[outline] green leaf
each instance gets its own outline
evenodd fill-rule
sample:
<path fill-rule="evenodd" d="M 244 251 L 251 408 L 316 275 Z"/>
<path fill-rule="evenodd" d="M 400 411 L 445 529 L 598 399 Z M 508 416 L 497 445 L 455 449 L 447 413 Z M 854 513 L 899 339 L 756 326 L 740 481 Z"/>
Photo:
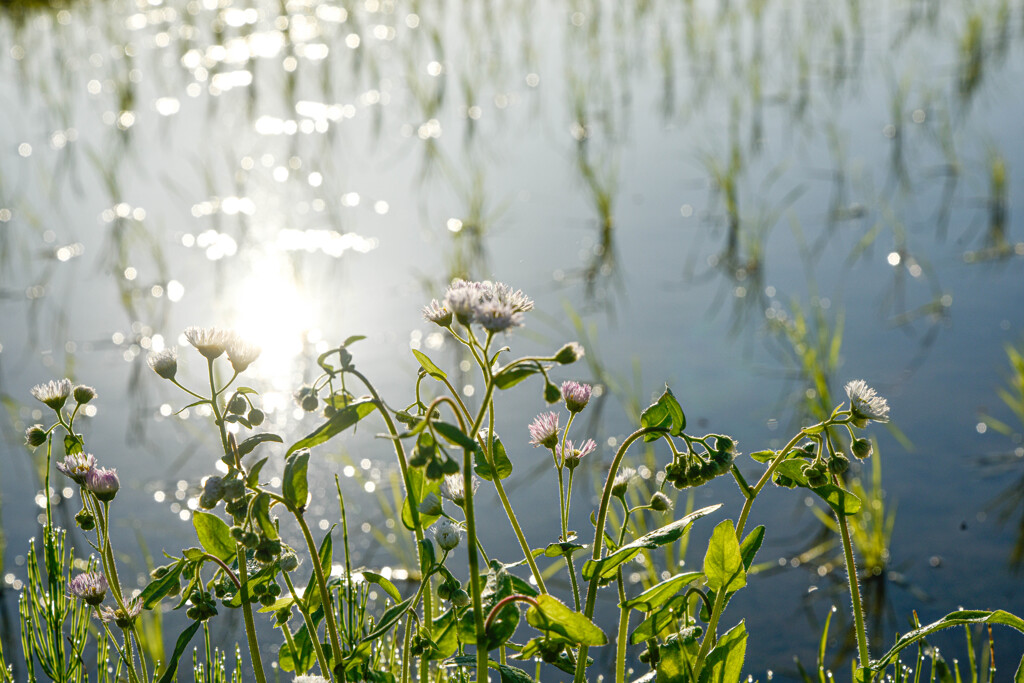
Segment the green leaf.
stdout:
<path fill-rule="evenodd" d="M 228 563 L 236 557 L 235 542 L 231 536 L 228 525 L 216 515 L 196 510 L 193 514 L 193 525 L 196 530 L 198 538 L 203 548 L 210 554 Z"/>
<path fill-rule="evenodd" d="M 620 607 L 637 609 L 646 612 L 650 612 L 659 607 L 690 583 L 702 576 L 702 572 L 688 572 L 675 575 L 649 588 L 633 598 L 621 603 Z"/>
<path fill-rule="evenodd" d="M 572 610 L 553 596 L 543 593 L 535 598 L 537 604 L 530 606 L 526 613 L 527 622 L 532 626 L 547 634 L 554 634 L 576 644 L 592 646 L 599 646 L 607 643 L 607 637 L 602 630 L 583 614 Z"/>
<path fill-rule="evenodd" d="M 777 453 L 776 451 L 768 450 L 762 450 L 750 454 L 751 458 L 760 463 L 765 463 L 769 461 L 775 457 Z"/>
<path fill-rule="evenodd" d="M 397 603 L 402 601 L 401 595 L 396 586 L 389 580 L 381 575 L 371 571 L 363 570 L 362 575 L 367 581 L 378 585 Z"/>
<path fill-rule="evenodd" d="M 809 489 L 821 498 L 838 514 L 849 515 L 857 514 L 862 506 L 862 502 L 855 494 L 831 484 L 815 488 L 810 488 L 806 477 L 801 470 L 806 461 L 800 457 L 782 462 L 775 472 L 790 478 L 799 486 Z"/>
<path fill-rule="evenodd" d="M 84 442 L 82 436 L 77 434 L 67 434 L 64 438 L 65 453 L 68 455 L 79 454 L 83 452 L 84 448 Z"/>
<path fill-rule="evenodd" d="M 589 546 L 572 542 L 560 542 L 548 544 L 543 550 L 533 550 L 534 556 L 542 555 L 549 558 L 562 557 L 567 554 L 571 554 L 579 550 L 587 548 Z"/>
<path fill-rule="evenodd" d="M 514 594 L 512 576 L 500 562 L 492 560 L 486 578 L 486 582 L 481 593 L 483 614 L 487 615 L 501 600 Z M 485 641 L 481 646 L 488 650 L 494 649 L 502 645 L 514 634 L 520 619 L 520 611 L 515 603 L 508 603 L 497 613 L 485 635 Z M 476 637 L 474 614 L 472 609 L 466 609 L 460 620 L 459 632 L 463 643 L 473 644 L 477 642 Z"/>
<path fill-rule="evenodd" d="M 246 477 L 246 483 L 250 486 L 256 486 L 259 482 L 259 473 L 270 457 L 266 457 L 253 464 Z"/>
<path fill-rule="evenodd" d="M 721 637 L 708 655 L 700 677 L 700 683 L 739 683 L 744 660 L 747 638 L 744 622 L 742 621 Z"/>
<path fill-rule="evenodd" d="M 499 479 L 503 480 L 510 476 L 513 468 L 505 449 L 498 435 L 494 433 L 492 441 L 493 446 L 492 451 L 492 459 Z M 490 463 L 488 463 L 483 449 L 477 449 L 474 457 L 476 465 L 475 470 L 476 474 L 482 478 L 489 481 L 493 481 L 494 475 L 492 471 Z"/>
<path fill-rule="evenodd" d="M 179 587 L 179 579 L 186 563 L 186 560 L 181 560 L 170 569 L 164 577 L 154 580 L 147 585 L 140 595 L 144 609 L 151 609 L 165 596 L 172 590 Z"/>
<path fill-rule="evenodd" d="M 618 566 L 633 559 L 644 549 L 652 549 L 675 541 L 683 536 L 692 522 L 720 508 L 722 504 L 716 504 L 693 512 L 674 522 L 653 531 L 619 548 L 600 560 L 587 560 L 582 569 L 583 578 L 589 581 L 595 576 L 602 578 L 607 578 L 613 575 Z"/>
<path fill-rule="evenodd" d="M 184 558 L 194 562 L 199 560 L 203 558 L 205 554 L 203 550 L 199 548 L 192 547 L 183 550 L 182 553 Z"/>
<path fill-rule="evenodd" d="M 262 443 L 267 442 L 283 443 L 282 437 L 276 434 L 270 433 L 261 433 L 250 436 L 239 444 L 238 443 L 237 449 L 239 457 L 243 457 L 252 451 L 257 446 Z"/>
<path fill-rule="evenodd" d="M 412 352 L 428 375 L 439 381 L 447 379 L 446 373 L 433 363 L 427 355 L 417 350 L 413 349 Z"/>
<path fill-rule="evenodd" d="M 657 666 L 656 683 L 682 683 L 691 681 L 690 674 L 692 667 L 691 661 L 695 658 L 692 654 L 687 652 L 687 645 L 678 640 L 672 640 L 660 647 L 660 656 Z"/>
<path fill-rule="evenodd" d="M 494 383 L 497 388 L 502 390 L 507 389 L 521 382 L 531 376 L 539 372 L 539 367 L 531 365 L 521 365 L 508 370 L 500 371 L 494 379 Z"/>
<path fill-rule="evenodd" d="M 1021 660 L 1016 672 L 1014 679 L 1014 683 L 1024 683 L 1024 656 L 1022 656 Z"/>
<path fill-rule="evenodd" d="M 270 498 L 267 493 L 263 492 L 256 496 L 251 505 L 252 516 L 257 522 L 264 536 L 272 540 L 279 538 L 277 529 L 270 517 L 269 506 L 270 502 Z"/>
<path fill-rule="evenodd" d="M 456 426 L 442 421 L 431 421 L 431 427 L 440 435 L 451 444 L 459 446 L 467 450 L 473 450 L 479 447 L 476 441 Z"/>
<path fill-rule="evenodd" d="M 331 571 L 333 547 L 332 532 L 334 527 L 332 526 L 321 542 L 318 552 L 321 568 L 325 576 L 329 576 Z M 307 606 L 310 611 L 314 610 L 321 605 L 321 595 L 318 582 L 315 579 L 315 577 L 311 577 L 307 591 Z M 328 580 L 328 588 L 329 590 L 330 580 Z"/>
<path fill-rule="evenodd" d="M 308 450 L 288 456 L 285 466 L 282 485 L 282 493 L 289 506 L 301 512 L 305 509 L 309 495 L 307 478 L 308 462 L 310 454 Z"/>
<path fill-rule="evenodd" d="M 325 423 L 308 435 L 291 446 L 288 450 L 286 455 L 290 455 L 301 448 L 310 448 L 322 444 L 343 431 L 354 425 L 369 414 L 376 408 L 376 404 L 370 399 L 359 401 L 350 404 L 335 414 Z"/>
<path fill-rule="evenodd" d="M 257 611 L 261 613 L 272 613 L 284 608 L 292 606 L 295 603 L 294 596 L 283 596 L 274 601 L 271 605 L 261 606 Z"/>
<path fill-rule="evenodd" d="M 749 533 L 740 545 L 740 549 L 743 560 L 744 569 L 748 571 L 762 543 L 765 533 L 765 528 L 762 524 Z"/>
<path fill-rule="evenodd" d="M 295 649 L 293 650 L 287 641 L 280 646 L 278 662 L 283 671 L 303 674 L 310 668 L 315 660 L 315 652 L 306 625 L 302 625 L 293 638 Z"/>
<path fill-rule="evenodd" d="M 377 622 L 375 628 L 363 638 L 361 642 L 371 642 L 376 640 L 392 629 L 405 613 L 411 607 L 416 596 L 414 596 L 393 606 L 386 611 Z"/>
<path fill-rule="evenodd" d="M 630 642 L 636 644 L 660 636 L 665 630 L 675 631 L 680 617 L 684 614 L 686 600 L 684 595 L 676 595 L 668 600 L 665 604 L 651 612 L 647 618 L 636 627 L 630 637 Z"/>
<path fill-rule="evenodd" d="M 880 658 L 871 662 L 870 668 L 877 672 L 884 670 L 897 656 L 899 652 L 916 641 L 942 629 L 960 625 L 975 624 L 999 624 L 1012 627 L 1024 634 L 1024 620 L 1011 613 L 1001 610 L 992 611 L 972 610 L 961 610 L 950 613 L 937 621 L 909 632 L 901 637 L 891 649 Z"/>
<path fill-rule="evenodd" d="M 655 427 L 664 429 L 674 436 L 679 436 L 685 428 L 686 424 L 685 413 L 666 384 L 666 389 L 656 402 L 645 409 L 641 415 L 641 426 L 647 428 Z M 652 441 L 661 437 L 656 432 L 644 435 L 644 441 Z"/>
<path fill-rule="evenodd" d="M 433 620 L 433 626 L 430 634 L 434 644 L 433 648 L 423 656 L 431 660 L 438 659 L 444 659 L 453 655 L 458 650 L 458 620 L 456 611 L 453 607 L 440 617 Z"/>
<path fill-rule="evenodd" d="M 409 482 L 409 491 L 403 503 L 401 517 L 403 523 L 409 531 L 414 529 L 411 505 L 415 505 L 419 515 L 419 519 L 423 529 L 427 528 L 437 520 L 439 516 L 427 515 L 419 511 L 419 506 L 427 496 L 431 494 L 440 495 L 440 480 L 432 480 L 426 479 L 421 468 L 408 468 Z"/>
<path fill-rule="evenodd" d="M 704 571 L 707 577 L 707 584 L 710 589 L 717 591 L 724 588 L 725 592 L 732 592 L 746 585 L 746 574 L 743 564 L 743 559 L 739 544 L 737 540 L 732 520 L 723 520 L 713 531 L 708 547 L 704 562 Z"/>
<path fill-rule="evenodd" d="M 203 622 L 195 621 L 179 635 L 173 653 L 168 661 L 167 666 L 163 674 L 156 683 L 170 683 L 176 679 L 177 666 L 180 659 L 193 637 L 202 625 Z"/>

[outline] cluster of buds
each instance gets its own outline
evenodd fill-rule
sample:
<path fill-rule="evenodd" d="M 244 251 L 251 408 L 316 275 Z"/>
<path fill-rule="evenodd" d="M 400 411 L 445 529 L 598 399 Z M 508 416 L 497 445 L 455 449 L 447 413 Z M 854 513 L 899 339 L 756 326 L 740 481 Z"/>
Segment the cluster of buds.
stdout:
<path fill-rule="evenodd" d="M 189 598 L 191 605 L 186 611 L 186 616 L 195 621 L 203 621 L 215 616 L 218 612 L 215 599 L 208 591 L 196 589 Z"/>
<path fill-rule="evenodd" d="M 119 479 L 115 469 L 99 467 L 96 459 L 93 455 L 85 453 L 75 453 L 67 455 L 61 462 L 56 463 L 57 469 L 78 484 L 83 489 L 91 493 L 99 500 L 103 502 L 109 502 L 114 499 L 119 489 Z"/>
<path fill-rule="evenodd" d="M 210 476 L 204 481 L 203 490 L 199 498 L 199 505 L 204 509 L 210 510 L 216 507 L 221 500 L 225 500 L 230 507 L 238 507 L 237 501 L 241 500 L 244 504 L 245 492 L 245 484 L 243 480 L 238 478 L 225 478 L 218 476 Z"/>
<path fill-rule="evenodd" d="M 274 581 L 268 582 L 259 582 L 251 584 L 251 596 L 254 601 L 258 601 L 263 607 L 268 607 L 274 604 L 281 593 L 281 586 Z"/>
<path fill-rule="evenodd" d="M 443 477 L 457 475 L 460 470 L 459 463 L 446 454 L 438 447 L 435 439 L 429 431 L 424 431 L 418 437 L 416 446 L 412 452 L 409 462 L 411 466 L 425 468 L 424 473 L 428 480 L 441 480 Z"/>
<path fill-rule="evenodd" d="M 678 489 L 699 486 L 729 471 L 737 454 L 735 448 L 735 443 L 730 437 L 722 435 L 709 435 L 697 441 L 706 449 L 703 455 L 690 450 L 682 459 L 678 459 L 665 466 L 666 479 Z M 707 444 L 707 439 L 712 437 L 716 440 L 713 448 Z"/>

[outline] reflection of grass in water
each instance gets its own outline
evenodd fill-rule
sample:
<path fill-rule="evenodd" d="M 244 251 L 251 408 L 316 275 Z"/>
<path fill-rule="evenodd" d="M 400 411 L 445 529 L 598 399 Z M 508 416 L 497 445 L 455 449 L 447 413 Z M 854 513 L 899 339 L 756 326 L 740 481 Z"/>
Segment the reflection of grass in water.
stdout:
<path fill-rule="evenodd" d="M 1008 344 L 1006 350 L 1012 373 L 1005 388 L 1000 388 L 997 393 L 1006 406 L 1010 409 L 1016 422 L 1014 426 L 1002 421 L 987 413 L 982 415 L 983 422 L 990 428 L 1010 438 L 1015 447 L 1010 451 L 985 457 L 982 462 L 996 471 L 1002 471 L 1009 468 L 1018 469 L 1024 460 L 1024 370 L 1024 352 Z M 1017 516 L 1017 536 L 1009 558 L 1011 567 L 1018 572 L 1024 567 L 1024 474 L 1020 474 L 1016 481 L 1001 492 L 991 504 L 998 511 L 1000 520 L 1006 522 Z"/>

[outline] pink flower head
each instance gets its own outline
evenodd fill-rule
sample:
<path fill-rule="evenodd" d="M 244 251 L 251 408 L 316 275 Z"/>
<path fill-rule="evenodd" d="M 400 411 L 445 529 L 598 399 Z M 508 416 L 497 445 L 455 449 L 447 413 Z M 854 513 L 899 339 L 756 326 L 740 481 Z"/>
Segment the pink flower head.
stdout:
<path fill-rule="evenodd" d="M 596 450 L 596 442 L 592 439 L 588 439 L 576 447 L 570 439 L 566 442 L 564 452 L 560 445 L 556 450 L 565 466 L 571 470 L 578 466 L 582 458 Z"/>
<path fill-rule="evenodd" d="M 107 580 L 103 574 L 96 572 L 88 572 L 79 574 L 69 581 L 68 586 L 68 592 L 73 596 L 84 601 L 88 604 L 94 606 L 98 605 L 103 602 L 108 586 Z"/>
<path fill-rule="evenodd" d="M 58 470 L 80 485 L 85 485 L 89 472 L 97 467 L 97 462 L 93 454 L 77 453 L 66 456 L 63 461 L 55 463 Z"/>
<path fill-rule="evenodd" d="M 552 448 L 557 444 L 559 432 L 559 418 L 557 414 L 553 412 L 549 412 L 537 416 L 529 426 L 529 430 L 531 437 L 530 443 L 536 446 L 542 446 L 546 448 Z"/>
<path fill-rule="evenodd" d="M 567 409 L 573 413 L 577 413 L 583 410 L 589 401 L 592 393 L 592 389 L 591 385 L 574 381 L 565 381 L 561 387 L 561 392 Z"/>
<path fill-rule="evenodd" d="M 119 479 L 115 469 L 111 469 L 99 467 L 95 467 L 88 472 L 86 477 L 85 484 L 86 489 L 93 493 L 100 501 L 107 502 L 112 501 L 119 489 Z"/>

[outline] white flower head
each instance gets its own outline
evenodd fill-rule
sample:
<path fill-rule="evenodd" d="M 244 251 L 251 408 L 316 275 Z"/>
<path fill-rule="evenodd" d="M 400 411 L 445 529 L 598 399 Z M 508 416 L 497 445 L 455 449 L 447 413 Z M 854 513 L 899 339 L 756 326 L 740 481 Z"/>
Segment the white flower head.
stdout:
<path fill-rule="evenodd" d="M 226 349 L 228 358 L 235 372 L 240 373 L 244 372 L 249 366 L 253 362 L 258 358 L 261 352 L 261 347 L 243 340 L 237 336 L 233 336 Z"/>
<path fill-rule="evenodd" d="M 457 547 L 461 538 L 461 533 L 459 527 L 448 518 L 442 518 L 434 525 L 433 532 L 435 540 L 443 551 L 450 551 Z"/>
<path fill-rule="evenodd" d="M 197 349 L 207 359 L 212 360 L 222 355 L 235 340 L 235 336 L 232 331 L 215 327 L 204 328 L 192 326 L 184 330 L 184 335 L 189 343 Z"/>
<path fill-rule="evenodd" d="M 460 472 L 459 474 L 446 475 L 442 481 L 440 489 L 441 495 L 461 507 L 465 504 L 465 490 L 463 476 Z M 472 477 L 472 491 L 475 493 L 481 481 L 475 476 Z"/>
<path fill-rule="evenodd" d="M 617 472 L 612 484 L 612 495 L 618 497 L 624 496 L 629 484 L 637 475 L 637 471 L 634 467 L 621 467 Z"/>
<path fill-rule="evenodd" d="M 864 427 L 869 421 L 884 422 L 889 422 L 889 407 L 886 399 L 880 396 L 862 380 L 855 380 L 846 384 L 845 389 L 850 402 L 853 424 L 858 427 Z"/>
<path fill-rule="evenodd" d="M 148 356 L 147 361 L 152 370 L 162 378 L 170 380 L 175 377 L 177 370 L 177 353 L 176 348 L 172 347 L 160 351 L 152 353 Z"/>
<path fill-rule="evenodd" d="M 72 391 L 72 383 L 68 378 L 57 380 L 52 380 L 46 383 L 34 386 L 31 390 L 32 395 L 38 400 L 42 402 L 55 411 L 59 411 L 65 404 Z"/>
<path fill-rule="evenodd" d="M 293 678 L 294 683 L 330 683 L 329 679 L 322 676 L 316 675 L 300 675 Z"/>

